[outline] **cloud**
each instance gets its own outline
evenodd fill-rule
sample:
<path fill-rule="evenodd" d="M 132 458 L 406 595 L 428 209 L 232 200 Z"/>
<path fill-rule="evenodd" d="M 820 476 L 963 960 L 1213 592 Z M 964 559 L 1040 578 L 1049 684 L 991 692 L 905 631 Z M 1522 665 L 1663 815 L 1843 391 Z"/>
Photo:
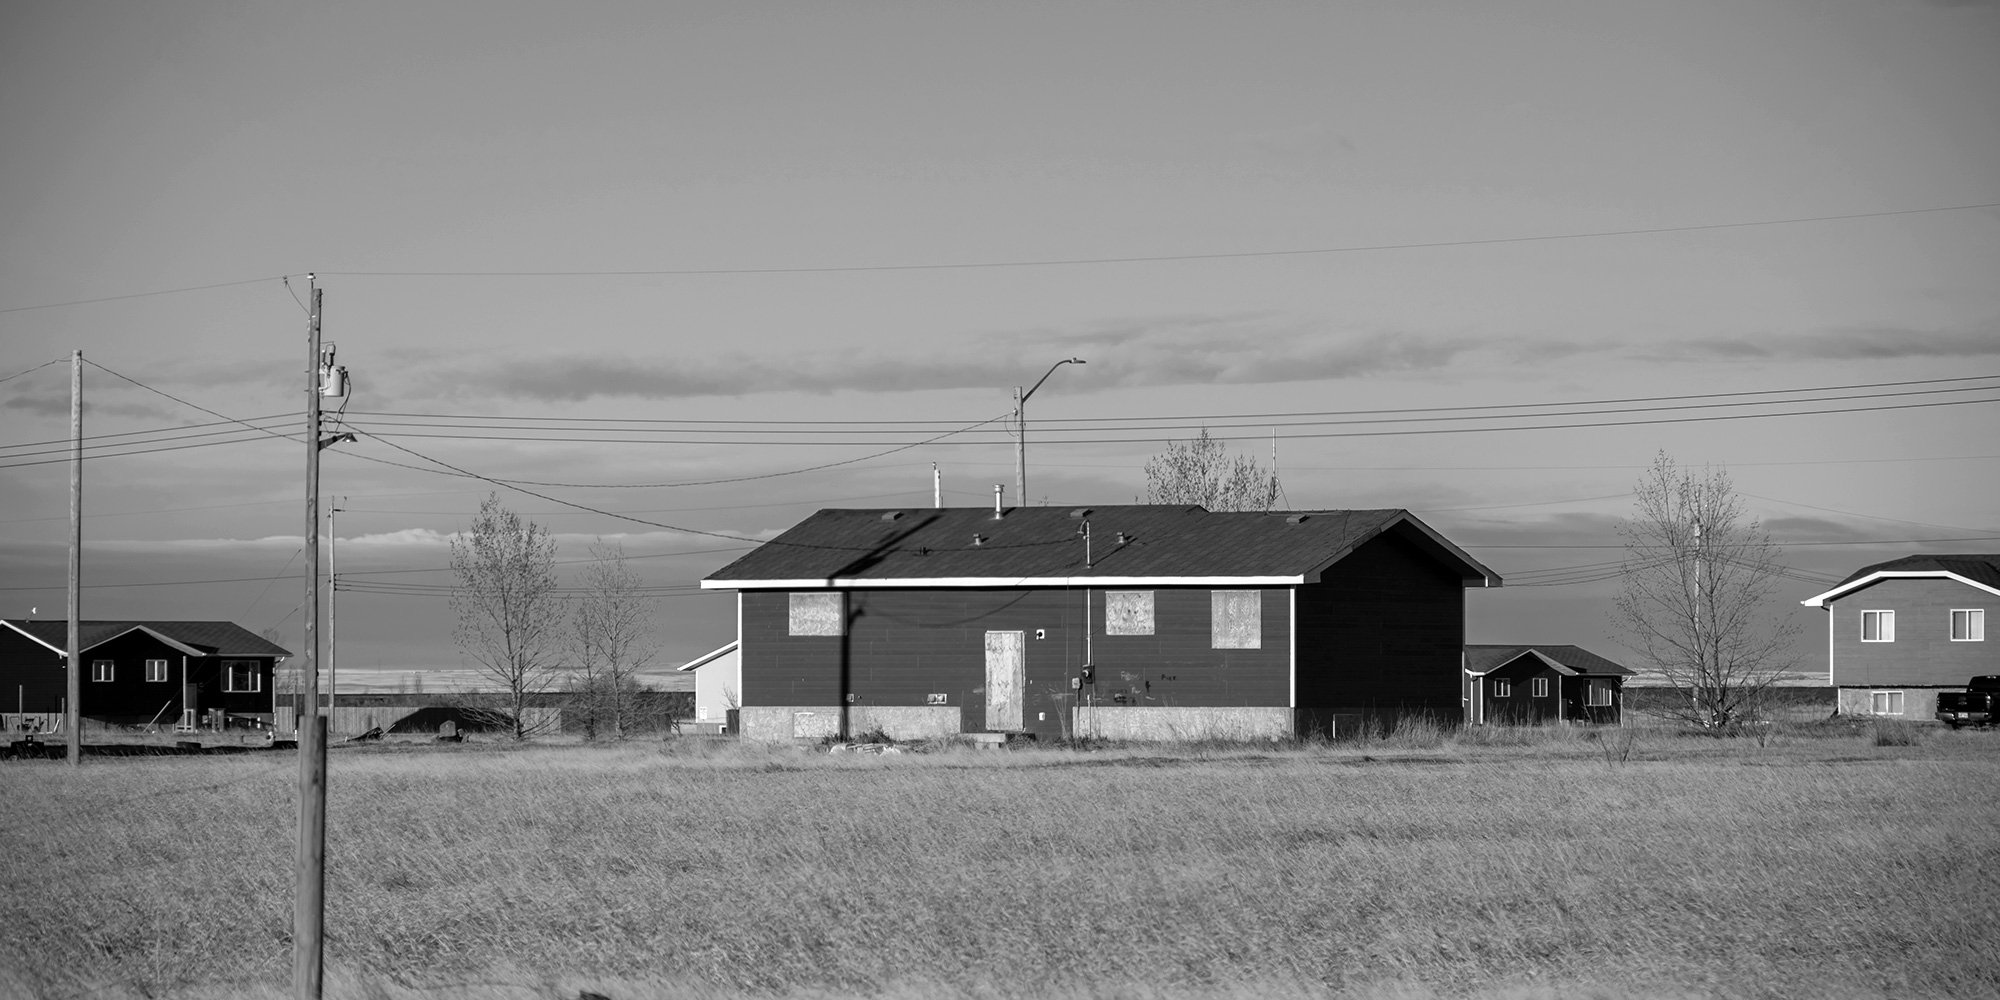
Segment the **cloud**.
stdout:
<path fill-rule="evenodd" d="M 1556 339 L 1495 338 L 1388 331 L 1345 332 L 1328 330 L 1322 323 L 1267 312 L 1117 319 L 1074 330 L 1037 329 L 989 335 L 958 355 L 911 356 L 907 353 L 827 351 L 774 358 L 736 354 L 683 358 L 538 356 L 511 358 L 455 373 L 449 382 L 439 378 L 418 390 L 430 397 L 505 397 L 566 404 L 594 398 L 670 399 L 777 392 L 910 391 L 982 388 L 1020 383 L 1039 374 L 1051 356 L 1082 355 L 1096 383 L 1132 387 L 1196 384 L 1263 384 L 1334 379 L 1445 368 L 1476 352 L 1494 352 L 1509 360 L 1548 360 L 1602 348 Z M 993 351 L 991 344 L 1006 344 L 1013 350 Z"/>
<path fill-rule="evenodd" d="M 1992 328 L 1958 331 L 1941 331 L 1888 327 L 1833 329 L 1809 333 L 1752 335 L 1699 339 L 1658 345 L 1657 357 L 1667 360 L 1760 359 L 1789 360 L 1880 360 L 1904 358 L 1968 358 L 2000 355 L 2000 331 Z"/>

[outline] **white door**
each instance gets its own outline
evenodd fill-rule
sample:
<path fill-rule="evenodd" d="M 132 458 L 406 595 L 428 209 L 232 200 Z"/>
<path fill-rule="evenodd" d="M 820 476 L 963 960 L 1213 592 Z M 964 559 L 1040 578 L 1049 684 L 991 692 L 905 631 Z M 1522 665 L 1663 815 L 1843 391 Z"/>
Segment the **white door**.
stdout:
<path fill-rule="evenodd" d="M 1023 631 L 990 631 L 985 633 L 986 690 L 986 729 L 994 732 L 1021 731 L 1024 726 L 1025 647 Z"/>

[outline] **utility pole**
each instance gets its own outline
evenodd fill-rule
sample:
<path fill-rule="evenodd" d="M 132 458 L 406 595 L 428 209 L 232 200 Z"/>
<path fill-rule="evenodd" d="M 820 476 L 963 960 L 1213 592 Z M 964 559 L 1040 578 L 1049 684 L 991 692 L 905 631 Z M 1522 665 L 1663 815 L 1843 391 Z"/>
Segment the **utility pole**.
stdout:
<path fill-rule="evenodd" d="M 1025 442 L 1026 430 L 1024 405 L 1027 400 L 1057 368 L 1065 364 L 1086 364 L 1082 358 L 1073 357 L 1056 362 L 1031 388 L 1023 392 L 1020 386 L 1015 386 L 1015 419 L 1018 431 L 1017 446 L 1017 503 L 1024 507 L 1028 505 L 1028 496 L 1026 488 Z"/>
<path fill-rule="evenodd" d="M 72 434 L 70 489 L 70 511 L 71 533 L 68 572 L 67 613 L 67 642 L 68 662 L 64 724 L 69 765 L 77 766 L 81 763 L 80 702 L 82 659 L 80 645 L 80 582 L 82 523 L 82 351 L 75 350 L 72 359 L 72 401 L 71 412 Z"/>
<path fill-rule="evenodd" d="M 327 675 L 327 702 L 326 707 L 330 730 L 336 716 L 337 680 L 337 635 L 335 611 L 337 599 L 337 538 L 334 515 L 342 508 L 330 504 L 327 513 L 328 577 L 326 647 Z"/>
<path fill-rule="evenodd" d="M 293 923 L 293 984 L 296 1000 L 318 1000 L 322 996 L 326 785 L 326 730 L 319 713 L 317 667 L 319 600 L 319 493 L 322 368 L 321 353 L 322 293 L 314 283 L 310 295 L 307 379 L 306 446 L 307 451 L 305 539 L 307 589 L 305 607 L 304 646 L 298 718 L 299 768 L 299 820 L 295 867 L 295 893 Z"/>

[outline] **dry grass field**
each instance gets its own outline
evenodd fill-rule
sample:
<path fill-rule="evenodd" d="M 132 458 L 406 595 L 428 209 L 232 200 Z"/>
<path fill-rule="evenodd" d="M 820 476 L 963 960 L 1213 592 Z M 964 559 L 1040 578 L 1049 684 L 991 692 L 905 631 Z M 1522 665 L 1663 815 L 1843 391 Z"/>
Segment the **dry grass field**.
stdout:
<path fill-rule="evenodd" d="M 1762 739 L 1685 736 L 1662 730 L 1407 732 L 1393 739 L 1301 746 L 958 750 L 876 757 L 688 739 L 617 746 L 388 745 L 336 749 L 330 769 L 327 994 L 339 998 L 812 997 L 1124 998 L 1371 997 L 2000 997 L 2000 734 L 1831 724 L 1785 728 Z M 295 764 L 288 753 L 210 758 L 0 762 L 0 996 L 62 998 L 279 997 L 288 991 Z"/>

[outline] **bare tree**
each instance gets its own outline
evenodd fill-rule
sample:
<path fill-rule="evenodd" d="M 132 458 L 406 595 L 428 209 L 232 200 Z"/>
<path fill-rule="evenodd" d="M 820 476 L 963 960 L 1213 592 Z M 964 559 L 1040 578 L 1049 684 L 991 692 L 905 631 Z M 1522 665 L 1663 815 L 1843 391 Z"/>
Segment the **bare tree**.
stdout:
<path fill-rule="evenodd" d="M 581 676 L 577 686 L 586 701 L 586 732 L 593 737 L 600 717 L 609 723 L 613 736 L 621 739 L 625 731 L 627 691 L 636 683 L 632 675 L 654 657 L 652 603 L 642 594 L 640 578 L 627 566 L 621 545 L 598 538 L 590 548 L 591 560 L 581 574 L 582 595 L 572 606 L 569 638 Z"/>
<path fill-rule="evenodd" d="M 1205 427 L 1198 438 L 1187 442 L 1168 441 L 1167 450 L 1149 459 L 1145 465 L 1146 487 L 1144 504 L 1198 505 L 1212 511 L 1263 511 L 1272 509 L 1282 492 L 1275 468 L 1266 472 L 1253 457 L 1243 454 L 1230 459 L 1224 442 L 1213 438 Z"/>
<path fill-rule="evenodd" d="M 504 687 L 513 713 L 507 723 L 517 741 L 526 738 L 545 724 L 528 716 L 532 695 L 548 690 L 558 671 L 563 626 L 554 570 L 555 543 L 544 528 L 522 519 L 489 494 L 469 529 L 451 539 L 452 567 L 456 577 L 451 603 L 458 622 L 453 638 L 461 651 Z"/>
<path fill-rule="evenodd" d="M 1726 727 L 1751 720 L 1765 692 L 1796 664 L 1788 648 L 1797 633 L 1797 622 L 1776 613 L 1770 600 L 1780 580 L 1779 550 L 1756 520 L 1748 520 L 1726 470 L 1708 468 L 1698 474 L 1681 468 L 1663 451 L 1635 486 L 1636 515 L 1619 526 L 1628 547 L 1613 619 L 1676 694 L 1671 716 L 1707 727 Z"/>

